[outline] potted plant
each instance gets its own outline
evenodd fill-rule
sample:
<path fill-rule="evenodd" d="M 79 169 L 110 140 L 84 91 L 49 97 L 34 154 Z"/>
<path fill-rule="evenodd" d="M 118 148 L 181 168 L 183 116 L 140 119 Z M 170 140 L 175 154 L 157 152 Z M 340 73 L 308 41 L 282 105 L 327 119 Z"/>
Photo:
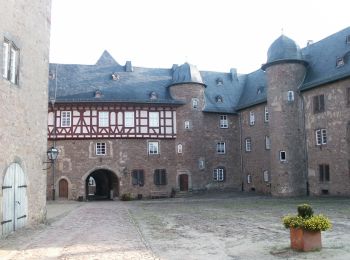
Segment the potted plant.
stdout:
<path fill-rule="evenodd" d="M 329 229 L 332 225 L 328 218 L 321 214 L 315 216 L 311 206 L 307 204 L 302 204 L 298 206 L 298 215 L 288 215 L 283 217 L 283 223 L 285 227 L 290 229 L 291 248 L 297 250 L 307 252 L 305 251 L 309 251 L 318 250 L 322 248 L 321 236 L 321 232 Z"/>

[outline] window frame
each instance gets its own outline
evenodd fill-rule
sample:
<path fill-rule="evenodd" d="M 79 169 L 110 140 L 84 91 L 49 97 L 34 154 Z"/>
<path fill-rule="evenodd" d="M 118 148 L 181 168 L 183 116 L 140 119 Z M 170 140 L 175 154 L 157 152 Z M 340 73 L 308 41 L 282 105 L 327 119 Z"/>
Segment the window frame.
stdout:
<path fill-rule="evenodd" d="M 178 154 L 182 154 L 183 152 L 183 146 L 181 143 L 177 145 L 177 152 Z"/>
<path fill-rule="evenodd" d="M 251 174 L 247 174 L 247 183 L 250 184 L 252 183 L 252 179 Z"/>
<path fill-rule="evenodd" d="M 149 117 L 149 127 L 159 127 L 160 123 L 159 122 L 160 116 L 158 111 L 152 111 L 148 113 Z"/>
<path fill-rule="evenodd" d="M 213 181 L 218 182 L 225 182 L 226 176 L 225 177 L 226 173 L 225 167 L 220 166 L 216 168 L 213 171 Z"/>
<path fill-rule="evenodd" d="M 265 123 L 269 122 L 269 113 L 268 108 L 266 105 L 264 108 L 264 121 Z"/>
<path fill-rule="evenodd" d="M 251 139 L 252 138 L 248 137 L 246 138 L 245 139 L 245 151 L 247 152 L 251 152 L 252 150 L 252 146 Z"/>
<path fill-rule="evenodd" d="M 103 156 L 107 155 L 107 146 L 105 142 L 97 142 L 95 145 L 95 155 L 98 156 Z"/>
<path fill-rule="evenodd" d="M 319 146 L 327 144 L 327 130 L 324 128 L 320 128 L 322 129 L 316 129 L 315 131 L 316 145 Z"/>
<path fill-rule="evenodd" d="M 109 111 L 99 111 L 98 114 L 98 126 L 101 127 L 108 127 L 110 126 L 109 121 Z"/>
<path fill-rule="evenodd" d="M 158 186 L 162 186 L 167 185 L 167 174 L 166 169 L 155 169 L 154 172 L 154 176 L 153 174 L 154 180 L 154 184 Z"/>
<path fill-rule="evenodd" d="M 2 64 L 3 68 L 2 69 L 2 74 L 3 78 L 7 80 L 13 84 L 18 85 L 19 81 L 19 76 L 20 54 L 20 49 L 11 41 L 5 38 L 4 39 L 3 43 Z"/>
<path fill-rule="evenodd" d="M 71 127 L 72 125 L 72 111 L 61 111 L 60 124 L 61 127 Z"/>
<path fill-rule="evenodd" d="M 265 136 L 265 148 L 266 150 L 270 150 L 271 148 L 271 141 L 270 136 Z"/>
<path fill-rule="evenodd" d="M 270 181 L 269 171 L 268 170 L 264 170 L 263 173 L 263 180 L 266 184 L 267 183 Z"/>
<path fill-rule="evenodd" d="M 216 146 L 216 150 L 217 154 L 226 154 L 226 143 L 222 141 L 221 142 L 217 142 Z"/>
<path fill-rule="evenodd" d="M 192 109 L 198 109 L 199 107 L 199 99 L 197 98 L 192 98 L 191 101 L 192 105 Z"/>
<path fill-rule="evenodd" d="M 228 127 L 228 120 L 227 115 L 220 115 L 220 122 L 219 120 L 220 124 L 220 128 L 223 129 L 227 129 Z"/>
<path fill-rule="evenodd" d="M 135 112 L 133 111 L 125 111 L 124 114 L 124 127 L 128 128 L 132 128 L 135 127 Z"/>
<path fill-rule="evenodd" d="M 286 162 L 287 161 L 286 152 L 287 151 L 282 150 L 280 151 L 279 152 L 279 158 L 281 162 Z M 284 158 L 282 158 L 282 154 L 284 154 Z"/>
<path fill-rule="evenodd" d="M 324 183 L 329 183 L 330 181 L 330 168 L 329 164 L 319 164 L 319 182 Z"/>
<path fill-rule="evenodd" d="M 160 154 L 160 150 L 159 141 L 148 141 L 147 147 L 148 155 L 158 155 Z M 157 149 L 150 149 L 152 148 L 156 147 L 155 148 Z"/>
<path fill-rule="evenodd" d="M 289 102 L 293 102 L 295 99 L 294 91 L 290 90 L 287 92 L 287 101 Z"/>
<path fill-rule="evenodd" d="M 320 94 L 320 95 L 313 96 L 313 113 L 315 114 L 325 112 L 325 101 L 324 94 Z"/>
<path fill-rule="evenodd" d="M 250 111 L 249 114 L 249 124 L 250 126 L 254 126 L 255 124 L 255 116 L 254 111 Z"/>
<path fill-rule="evenodd" d="M 189 120 L 185 120 L 184 123 L 184 129 L 189 130 L 187 129 L 191 129 L 191 125 Z"/>

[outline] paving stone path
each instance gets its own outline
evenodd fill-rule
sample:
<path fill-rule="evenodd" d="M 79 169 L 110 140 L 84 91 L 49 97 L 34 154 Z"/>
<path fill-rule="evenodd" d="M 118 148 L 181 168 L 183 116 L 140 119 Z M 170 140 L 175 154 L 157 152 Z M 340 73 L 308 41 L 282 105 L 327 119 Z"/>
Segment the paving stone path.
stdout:
<path fill-rule="evenodd" d="M 61 219 L 44 228 L 39 232 L 35 232 L 29 237 L 30 241 L 27 241 L 18 248 L 2 259 L 88 259 L 157 259 L 147 245 L 138 228 L 131 218 L 127 209 L 122 202 L 117 201 L 109 202 L 97 202 L 85 203 Z M 3 245 L 0 250 L 6 250 Z"/>

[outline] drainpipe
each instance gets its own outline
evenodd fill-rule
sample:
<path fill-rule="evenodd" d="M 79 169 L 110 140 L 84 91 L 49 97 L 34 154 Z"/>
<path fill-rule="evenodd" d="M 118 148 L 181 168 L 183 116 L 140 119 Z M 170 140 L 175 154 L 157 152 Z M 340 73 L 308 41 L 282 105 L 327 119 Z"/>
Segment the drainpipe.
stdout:
<path fill-rule="evenodd" d="M 243 170 L 244 169 L 243 165 L 243 161 L 242 144 L 243 140 L 241 139 L 243 138 L 242 131 L 242 120 L 241 113 L 239 113 L 239 128 L 240 134 L 239 132 L 240 138 L 240 155 L 241 171 L 241 181 L 242 181 L 241 186 L 241 190 L 243 193 L 244 189 L 244 185 Z"/>

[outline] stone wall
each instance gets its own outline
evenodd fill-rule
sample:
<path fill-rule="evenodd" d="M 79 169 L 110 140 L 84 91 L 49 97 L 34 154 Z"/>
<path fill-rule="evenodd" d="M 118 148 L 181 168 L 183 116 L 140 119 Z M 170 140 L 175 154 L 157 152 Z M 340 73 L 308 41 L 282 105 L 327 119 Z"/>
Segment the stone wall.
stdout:
<path fill-rule="evenodd" d="M 13 84 L 1 76 L 0 81 L 0 116 L 1 120 L 0 129 L 0 141 L 2 149 L 0 149 L 0 182 L 2 185 L 7 167 L 12 163 L 16 162 L 21 165 L 27 178 L 28 212 L 28 223 L 32 224 L 42 220 L 45 216 L 46 171 L 42 170 L 47 166 L 42 163 L 46 161 L 47 137 L 47 94 L 50 26 L 50 19 L 51 1 L 41 1 L 19 0 L 14 1 L 0 0 L 0 15 L 1 19 L 0 28 L 0 70 L 2 71 L 3 40 L 5 38 L 14 43 L 20 52 L 19 75 L 19 81 L 18 85 Z M 3 192 L 0 188 L 0 200 Z M 2 215 L 0 210 L 0 220 Z"/>

